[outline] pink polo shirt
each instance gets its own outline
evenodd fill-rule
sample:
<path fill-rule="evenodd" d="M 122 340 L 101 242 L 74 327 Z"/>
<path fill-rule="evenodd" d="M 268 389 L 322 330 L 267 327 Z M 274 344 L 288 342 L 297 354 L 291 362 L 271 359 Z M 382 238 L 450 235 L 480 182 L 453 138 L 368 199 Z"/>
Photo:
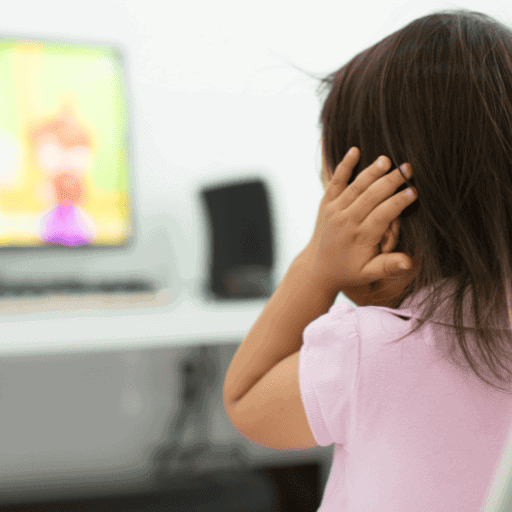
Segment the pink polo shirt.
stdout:
<path fill-rule="evenodd" d="M 463 370 L 450 361 L 448 351 L 455 338 L 450 303 L 445 299 L 433 322 L 424 323 L 420 331 L 395 342 L 415 326 L 414 318 L 421 318 L 418 305 L 428 290 L 422 290 L 414 302 L 410 296 L 398 309 L 378 307 L 354 307 L 347 303 L 336 304 L 325 314 L 308 325 L 304 331 L 299 357 L 299 381 L 304 408 L 315 439 L 320 446 L 335 444 L 332 465 L 319 512 L 481 512 L 492 479 L 505 447 L 512 424 L 512 396 L 499 392 L 478 379 L 469 366 L 457 345 L 457 360 L 462 361 Z M 473 327 L 468 293 L 465 300 L 464 327 Z M 489 371 L 483 375 L 494 384 L 498 382 Z M 499 327 L 510 329 L 505 323 Z"/>

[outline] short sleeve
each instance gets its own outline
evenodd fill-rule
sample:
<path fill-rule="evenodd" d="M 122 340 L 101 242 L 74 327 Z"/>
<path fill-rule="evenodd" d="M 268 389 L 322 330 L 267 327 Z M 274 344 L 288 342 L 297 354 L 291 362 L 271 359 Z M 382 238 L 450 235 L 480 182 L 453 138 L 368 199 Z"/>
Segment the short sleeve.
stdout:
<path fill-rule="evenodd" d="M 334 443 L 345 444 L 347 436 L 350 431 L 352 389 L 357 375 L 360 353 L 360 344 L 357 315 L 354 307 L 345 302 L 331 307 L 328 313 L 317 318 L 306 327 L 303 333 L 303 344 L 299 353 L 299 382 L 301 395 L 307 418 L 315 440 L 321 446 L 328 446 Z"/>

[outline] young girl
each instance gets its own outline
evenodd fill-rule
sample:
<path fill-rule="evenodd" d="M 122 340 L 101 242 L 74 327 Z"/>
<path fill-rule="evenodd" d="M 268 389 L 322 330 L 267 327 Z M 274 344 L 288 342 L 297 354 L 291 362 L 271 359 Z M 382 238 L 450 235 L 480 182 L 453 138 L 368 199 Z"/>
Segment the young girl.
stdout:
<path fill-rule="evenodd" d="M 259 444 L 281 450 L 300 450 L 334 444 L 333 462 L 319 512 L 481 512 L 508 438 L 512 422 L 509 298 L 512 273 L 512 144 L 512 30 L 485 15 L 461 10 L 431 14 L 416 20 L 360 54 L 322 82 L 330 87 L 321 115 L 325 191 L 311 241 L 293 263 L 233 359 L 224 383 L 224 404 L 231 421 L 244 436 Z M 360 307 L 334 302 L 340 291 Z M 411 198 L 404 188 L 413 182 Z"/>

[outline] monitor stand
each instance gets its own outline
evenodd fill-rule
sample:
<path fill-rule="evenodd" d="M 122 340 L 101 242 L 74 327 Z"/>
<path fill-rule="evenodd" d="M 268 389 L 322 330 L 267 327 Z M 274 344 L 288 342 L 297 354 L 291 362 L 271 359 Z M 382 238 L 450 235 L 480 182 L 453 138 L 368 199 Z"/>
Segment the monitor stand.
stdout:
<path fill-rule="evenodd" d="M 156 449 L 153 455 L 153 476 L 159 484 L 164 484 L 178 475 L 183 476 L 196 476 L 212 472 L 250 469 L 250 464 L 242 444 L 220 445 L 215 445 L 208 441 L 208 426 L 209 420 L 208 401 L 216 380 L 216 365 L 208 353 L 213 347 L 202 346 L 192 350 L 189 356 L 185 357 L 180 364 L 178 407 L 177 413 L 171 420 L 168 432 L 168 440 Z M 194 432 L 192 440 L 184 441 L 184 436 L 190 426 Z"/>

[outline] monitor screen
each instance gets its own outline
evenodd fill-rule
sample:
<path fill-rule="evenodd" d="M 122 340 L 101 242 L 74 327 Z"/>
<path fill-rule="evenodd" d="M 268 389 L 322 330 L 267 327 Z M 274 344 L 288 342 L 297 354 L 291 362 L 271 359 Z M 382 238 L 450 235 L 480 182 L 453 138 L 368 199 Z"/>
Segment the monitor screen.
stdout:
<path fill-rule="evenodd" d="M 132 240 L 132 220 L 131 189 L 127 148 L 127 113 L 123 69 L 119 51 L 114 47 L 9 39 L 0 39 L 0 248 L 61 247 L 76 248 L 125 245 Z"/>

